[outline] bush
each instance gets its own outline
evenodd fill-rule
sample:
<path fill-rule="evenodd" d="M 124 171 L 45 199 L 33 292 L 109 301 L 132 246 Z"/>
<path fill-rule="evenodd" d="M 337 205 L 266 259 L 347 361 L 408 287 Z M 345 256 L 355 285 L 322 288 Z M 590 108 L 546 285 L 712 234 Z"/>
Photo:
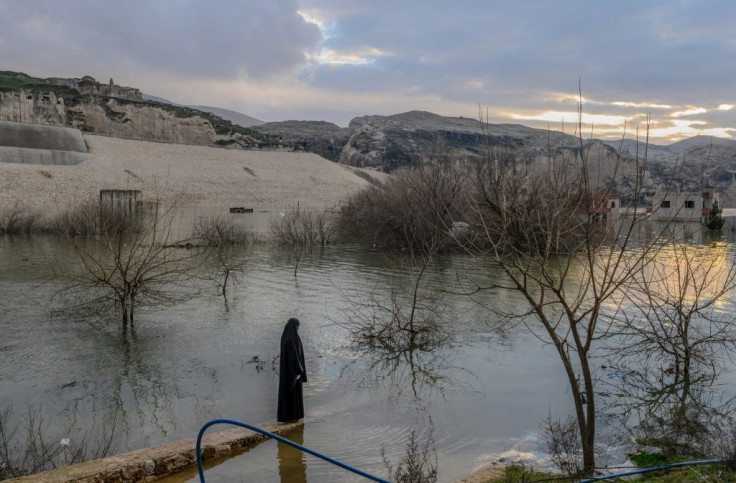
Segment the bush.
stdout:
<path fill-rule="evenodd" d="M 128 213 L 122 210 L 118 210 L 108 206 L 102 205 L 95 199 L 90 199 L 80 204 L 72 207 L 61 213 L 49 222 L 48 228 L 52 231 L 69 236 L 86 236 L 98 234 L 107 234 L 122 233 L 128 231 L 134 231 L 140 223 L 140 217 Z"/>
<path fill-rule="evenodd" d="M 9 235 L 29 233 L 37 231 L 40 227 L 41 216 L 37 213 L 29 212 L 17 207 L 0 212 L 0 234 L 11 234 Z"/>
<path fill-rule="evenodd" d="M 298 208 L 294 211 L 289 212 L 282 214 L 279 218 L 271 219 L 271 231 L 277 242 L 284 245 L 297 246 L 323 246 L 329 243 L 332 237 L 334 230 L 334 215 L 331 213 L 323 212 L 305 211 Z"/>
<path fill-rule="evenodd" d="M 467 210 L 462 195 L 467 186 L 465 173 L 461 170 L 440 166 L 428 166 L 416 169 L 397 172 L 383 184 L 371 185 L 350 200 L 340 217 L 337 229 L 338 236 L 343 241 L 373 244 L 389 248 L 423 248 L 428 245 L 435 245 L 439 241 L 444 245 L 450 245 L 453 241 L 450 231 L 454 222 L 462 219 Z"/>
<path fill-rule="evenodd" d="M 216 247 L 234 245 L 245 245 L 256 242 L 256 238 L 254 234 L 244 227 L 237 225 L 233 220 L 223 216 L 217 216 L 215 217 L 201 217 L 195 222 L 192 237 L 198 245 Z"/>
<path fill-rule="evenodd" d="M 384 448 L 381 452 L 385 464 L 389 472 L 391 481 L 398 483 L 433 483 L 437 482 L 438 473 L 437 464 L 437 456 L 432 435 L 432 428 L 428 433 L 422 446 L 417 440 L 416 432 L 413 429 L 406 444 L 406 453 L 395 469 L 386 457 Z"/>

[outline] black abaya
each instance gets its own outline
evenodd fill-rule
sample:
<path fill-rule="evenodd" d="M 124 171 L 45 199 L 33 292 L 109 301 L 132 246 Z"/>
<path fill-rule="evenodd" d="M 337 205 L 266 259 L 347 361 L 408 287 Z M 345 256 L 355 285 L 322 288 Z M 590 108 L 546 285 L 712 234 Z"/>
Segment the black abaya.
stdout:
<path fill-rule="evenodd" d="M 287 323 L 281 336 L 280 353 L 280 366 L 277 417 L 278 422 L 294 421 L 304 417 L 304 412 L 302 388 L 302 383 L 307 381 L 303 349 L 297 330 L 299 326 L 299 321 L 292 317 Z"/>

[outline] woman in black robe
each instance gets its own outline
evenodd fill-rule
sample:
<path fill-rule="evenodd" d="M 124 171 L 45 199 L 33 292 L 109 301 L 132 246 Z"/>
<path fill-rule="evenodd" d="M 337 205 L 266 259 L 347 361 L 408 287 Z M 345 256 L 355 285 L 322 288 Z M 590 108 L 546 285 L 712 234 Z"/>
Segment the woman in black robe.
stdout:
<path fill-rule="evenodd" d="M 290 318 L 287 323 L 281 336 L 280 353 L 280 365 L 277 415 L 277 421 L 282 422 L 294 421 L 304 417 L 302 383 L 307 382 L 307 378 L 302 344 L 298 333 L 299 321 L 295 318 Z"/>

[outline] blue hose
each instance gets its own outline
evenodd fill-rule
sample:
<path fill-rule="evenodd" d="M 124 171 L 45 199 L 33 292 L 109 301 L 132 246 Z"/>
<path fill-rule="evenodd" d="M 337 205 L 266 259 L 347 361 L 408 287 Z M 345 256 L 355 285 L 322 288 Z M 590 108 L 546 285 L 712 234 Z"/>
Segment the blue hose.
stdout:
<path fill-rule="evenodd" d="M 391 483 L 387 481 L 352 467 L 346 464 L 308 448 L 300 445 L 256 426 L 234 420 L 226 419 L 215 419 L 207 423 L 200 429 L 196 443 L 196 454 L 198 471 L 201 483 L 205 483 L 204 473 L 201 455 L 201 441 L 206 429 L 215 424 L 229 424 L 242 427 L 251 430 L 282 442 L 333 464 L 371 480 L 381 483 Z"/>
<path fill-rule="evenodd" d="M 590 483 L 600 481 L 608 481 L 617 478 L 642 474 L 655 471 L 664 470 L 689 466 L 694 466 L 726 463 L 728 460 L 707 460 L 703 461 L 694 461 L 677 463 L 654 467 L 643 468 L 636 470 L 585 479 L 578 482 L 581 483 Z"/>

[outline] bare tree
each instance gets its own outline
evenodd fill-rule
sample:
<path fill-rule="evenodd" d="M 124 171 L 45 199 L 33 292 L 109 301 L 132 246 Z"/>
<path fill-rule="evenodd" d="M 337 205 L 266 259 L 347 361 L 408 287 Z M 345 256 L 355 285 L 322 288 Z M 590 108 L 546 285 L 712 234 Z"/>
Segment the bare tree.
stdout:
<path fill-rule="evenodd" d="M 271 220 L 271 232 L 278 243 L 292 247 L 295 257 L 294 277 L 297 278 L 299 264 L 304 251 L 308 247 L 328 245 L 334 233 L 334 217 L 333 213 L 308 211 L 302 210 L 298 204 L 296 210 L 285 213 L 281 213 L 279 217 Z"/>
<path fill-rule="evenodd" d="M 72 239 L 74 244 L 74 264 L 70 266 L 59 261 L 53 265 L 55 275 L 66 281 L 67 285 L 54 295 L 54 299 L 60 300 L 65 309 L 71 309 L 81 314 L 96 315 L 111 312 L 118 314 L 122 323 L 123 333 L 127 334 L 128 324 L 133 324 L 136 308 L 143 305 L 156 306 L 172 304 L 192 296 L 192 292 L 183 286 L 183 282 L 193 278 L 204 259 L 203 252 L 179 247 L 183 243 L 174 240 L 172 229 L 174 206 L 163 207 L 159 205 L 152 215 L 137 217 L 134 223 L 122 213 L 115 216 L 116 223 L 104 229 Z"/>
<path fill-rule="evenodd" d="M 551 145 L 543 161 L 525 159 L 516 153 L 489 149 L 485 161 L 479 164 L 470 203 L 472 210 L 463 218 L 480 237 L 467 249 L 500 267 L 505 277 L 491 284 L 474 283 L 472 291 L 483 290 L 511 291 L 520 294 L 525 302 L 524 306 L 506 311 L 495 309 L 504 316 L 520 321 L 538 337 L 554 346 L 565 372 L 573 401 L 583 458 L 582 473 L 591 474 L 595 467 L 596 407 L 595 370 L 591 360 L 602 338 L 607 336 L 621 303 L 621 293 L 658 250 L 662 230 L 657 228 L 646 244 L 637 235 L 646 218 L 644 210 L 633 208 L 623 216 L 615 217 L 606 209 L 613 182 L 622 168 L 620 156 L 610 160 L 605 174 L 589 159 L 594 154 L 581 136 L 582 102 L 580 102 L 576 144 L 555 149 Z M 626 168 L 633 175 L 632 200 L 641 199 L 647 165 L 645 158 L 632 160 Z"/>
<path fill-rule="evenodd" d="M 464 200 L 463 193 L 468 187 L 468 180 L 464 170 L 442 165 L 427 165 L 397 172 L 383 184 L 370 186 L 349 201 L 338 220 L 338 236 L 343 240 L 374 244 L 388 249 L 401 248 L 412 248 L 418 252 L 423 252 L 428 244 L 441 250 L 452 244 L 453 240 L 449 233 L 453 223 L 466 209 L 461 205 Z"/>
<path fill-rule="evenodd" d="M 271 220 L 271 231 L 278 243 L 285 245 L 300 247 L 309 246 L 323 246 L 329 243 L 333 234 L 333 214 L 326 212 L 318 212 L 303 210 L 298 204 L 296 210 L 287 212 L 278 217 Z"/>
<path fill-rule="evenodd" d="M 374 287 L 371 291 L 355 290 L 343 293 L 348 304 L 343 311 L 344 318 L 335 322 L 350 331 L 355 341 L 388 347 L 399 351 L 416 348 L 427 348 L 432 346 L 439 340 L 448 335 L 442 322 L 443 314 L 440 299 L 444 294 L 427 283 L 426 274 L 432 260 L 433 252 L 416 256 L 412 249 L 403 262 L 397 261 L 394 266 L 403 267 L 400 274 L 394 274 L 386 286 Z M 402 260 L 395 256 L 394 260 Z"/>
<path fill-rule="evenodd" d="M 540 434 L 552 462 L 558 470 L 569 478 L 572 483 L 580 475 L 581 469 L 581 448 L 579 440 L 580 436 L 577 427 L 577 423 L 575 418 L 569 416 L 564 419 L 557 417 L 553 417 L 550 411 L 542 424 Z"/>
<path fill-rule="evenodd" d="M 736 346 L 736 316 L 723 306 L 732 302 L 732 293 L 736 286 L 736 268 L 732 262 L 730 250 L 726 244 L 710 246 L 695 246 L 675 241 L 662 247 L 655 258 L 633 276 L 631 289 L 626 291 L 626 296 L 636 310 L 621 314 L 625 321 L 615 333 L 621 338 L 615 351 L 617 357 L 626 359 L 635 356 L 638 365 L 662 367 L 678 376 L 688 377 L 694 369 L 711 367 L 730 353 Z"/>
<path fill-rule="evenodd" d="M 206 274 L 208 279 L 214 280 L 220 293 L 227 304 L 227 289 L 229 284 L 238 282 L 238 277 L 244 270 L 246 261 L 242 256 L 239 248 L 243 246 L 256 243 L 257 237 L 244 227 L 236 225 L 233 220 L 222 216 L 210 218 L 201 218 L 196 221 L 192 238 L 199 247 L 206 247 L 209 251 L 209 273 Z"/>

